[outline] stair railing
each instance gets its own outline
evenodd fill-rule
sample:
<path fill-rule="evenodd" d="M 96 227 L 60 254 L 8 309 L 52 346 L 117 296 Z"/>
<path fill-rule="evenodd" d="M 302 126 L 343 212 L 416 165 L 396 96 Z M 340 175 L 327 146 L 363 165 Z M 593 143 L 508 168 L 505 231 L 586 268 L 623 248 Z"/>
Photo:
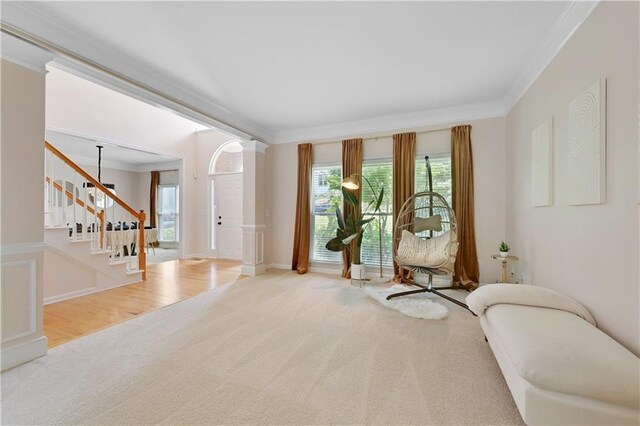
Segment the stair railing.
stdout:
<path fill-rule="evenodd" d="M 108 252 L 110 264 L 125 263 L 129 272 L 141 271 L 143 280 L 146 280 L 146 260 L 144 226 L 146 216 L 144 210 L 137 211 L 129 205 L 47 141 L 45 143 L 45 227 L 68 227 L 71 241 L 90 241 L 92 252 Z"/>

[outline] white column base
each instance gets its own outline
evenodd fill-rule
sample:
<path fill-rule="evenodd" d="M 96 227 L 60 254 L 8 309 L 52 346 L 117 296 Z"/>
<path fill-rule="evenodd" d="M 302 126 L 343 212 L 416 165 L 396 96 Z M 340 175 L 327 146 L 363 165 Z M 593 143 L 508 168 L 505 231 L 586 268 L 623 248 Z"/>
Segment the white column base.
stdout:
<path fill-rule="evenodd" d="M 1 371 L 4 371 L 41 357 L 47 355 L 47 338 L 43 336 L 32 341 L 12 346 L 7 348 L 3 347 L 1 351 Z"/>
<path fill-rule="evenodd" d="M 264 273 L 267 269 L 264 263 L 264 233 L 265 225 L 243 225 L 243 264 L 241 268 L 241 273 L 245 275 L 255 276 Z"/>

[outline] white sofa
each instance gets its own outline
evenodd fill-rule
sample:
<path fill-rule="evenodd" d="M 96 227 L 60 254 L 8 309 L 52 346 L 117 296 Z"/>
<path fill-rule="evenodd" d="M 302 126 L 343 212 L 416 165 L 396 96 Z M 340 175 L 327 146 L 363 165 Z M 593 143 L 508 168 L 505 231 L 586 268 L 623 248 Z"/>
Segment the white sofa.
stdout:
<path fill-rule="evenodd" d="M 467 297 L 468 306 L 480 319 L 480 323 L 524 421 L 529 425 L 570 424 L 579 425 L 596 424 L 605 425 L 640 424 L 640 359 L 597 328 L 592 316 L 582 305 L 558 293 L 540 287 L 521 285 L 492 284 L 481 287 Z"/>

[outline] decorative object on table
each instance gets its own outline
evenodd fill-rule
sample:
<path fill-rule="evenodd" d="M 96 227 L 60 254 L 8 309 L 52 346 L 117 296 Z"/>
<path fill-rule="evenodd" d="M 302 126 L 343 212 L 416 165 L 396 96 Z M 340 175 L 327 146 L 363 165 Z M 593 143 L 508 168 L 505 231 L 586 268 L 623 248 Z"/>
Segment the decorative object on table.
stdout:
<path fill-rule="evenodd" d="M 552 156 L 553 134 L 553 118 L 548 118 L 532 130 L 531 143 L 531 188 L 532 206 L 537 207 L 548 206 L 552 205 Z"/>
<path fill-rule="evenodd" d="M 383 288 L 370 286 L 364 290 L 369 296 L 384 306 L 398 311 L 408 316 L 421 319 L 430 319 L 439 320 L 448 317 L 448 309 L 444 306 L 431 300 L 426 294 L 415 294 L 410 297 L 388 299 L 389 295 L 410 290 L 406 285 L 397 284 L 390 287 Z"/>
<path fill-rule="evenodd" d="M 327 242 L 325 246 L 329 251 L 349 251 L 351 260 L 351 278 L 352 284 L 363 286 L 366 280 L 365 275 L 366 272 L 365 265 L 361 263 L 361 248 L 364 231 L 367 225 L 376 218 L 376 213 L 378 213 L 384 196 L 384 188 L 381 188 L 379 192 L 375 191 L 369 180 L 362 176 L 367 183 L 374 197 L 367 205 L 364 212 L 357 214 L 348 214 L 344 217 L 338 205 L 336 205 L 336 214 L 338 226 L 336 233 L 336 237 Z M 342 190 L 343 196 L 349 205 L 355 207 L 351 210 L 357 211 L 360 204 L 360 200 L 352 191 L 360 188 L 360 184 L 358 180 L 358 175 L 351 175 L 343 180 L 342 185 Z M 373 211 L 369 213 L 370 207 L 373 207 Z"/>
<path fill-rule="evenodd" d="M 507 257 L 510 250 L 510 248 L 508 244 L 506 242 L 502 241 L 499 247 L 499 250 L 501 257 Z"/>
<path fill-rule="evenodd" d="M 108 208 L 112 206 L 114 201 L 112 197 L 107 197 L 102 191 L 98 191 L 93 183 L 89 182 L 84 182 L 83 187 L 87 188 L 88 192 L 89 201 L 95 206 L 102 209 Z M 101 160 L 102 156 L 101 154 L 103 147 L 102 145 L 95 145 L 98 149 L 98 182 L 108 189 L 109 191 L 115 195 L 117 195 L 115 187 L 115 184 L 109 183 L 103 183 L 101 180 Z"/>
<path fill-rule="evenodd" d="M 512 261 L 513 262 L 517 261 L 520 259 L 516 256 L 508 255 L 504 256 L 503 257 L 502 252 L 498 255 L 492 255 L 491 258 L 496 260 L 500 260 L 501 262 L 502 274 L 502 279 L 501 283 L 508 283 L 508 272 L 507 274 L 508 267 L 508 263 Z"/>
<path fill-rule="evenodd" d="M 399 212 L 395 223 L 393 252 L 394 258 L 400 269 L 413 273 L 400 274 L 401 283 L 417 287 L 418 289 L 389 294 L 387 300 L 398 297 L 421 293 L 433 293 L 468 310 L 467 304 L 439 292 L 458 288 L 453 286 L 433 287 L 433 276 L 451 276 L 454 270 L 458 248 L 456 215 L 442 195 L 432 191 L 425 191 L 413 195 L 406 200 Z M 428 189 L 432 189 L 433 185 L 429 157 L 425 157 L 426 164 Z M 428 274 L 428 281 L 426 285 L 416 282 L 412 276 L 416 273 Z M 421 243 L 415 239 L 428 240 Z"/>
<path fill-rule="evenodd" d="M 575 98 L 569 105 L 567 159 L 566 166 L 568 205 L 576 205 L 600 204 L 606 202 L 606 79 L 600 79 Z"/>

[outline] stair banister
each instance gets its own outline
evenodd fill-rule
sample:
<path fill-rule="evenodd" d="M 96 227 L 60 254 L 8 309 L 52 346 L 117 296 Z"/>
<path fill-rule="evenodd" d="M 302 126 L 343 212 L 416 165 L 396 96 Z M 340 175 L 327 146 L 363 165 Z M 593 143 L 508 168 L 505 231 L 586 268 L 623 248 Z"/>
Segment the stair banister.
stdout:
<path fill-rule="evenodd" d="M 47 141 L 45 139 L 45 148 L 61 160 L 78 174 L 92 184 L 98 190 L 105 194 L 105 207 L 106 205 L 106 195 L 110 198 L 123 209 L 138 221 L 138 267 L 142 274 L 142 279 L 146 281 L 146 259 L 144 233 L 144 224 L 146 217 L 144 210 L 137 211 L 130 206 L 74 162 Z M 100 246 L 104 249 L 105 239 L 105 232 L 106 219 L 105 211 L 94 209 L 87 205 L 86 200 L 82 200 L 55 181 L 52 182 L 48 175 L 45 180 L 50 183 L 55 188 L 82 207 L 86 207 L 87 210 L 97 217 L 101 223 L 100 230 Z M 113 218 L 112 226 L 115 228 L 115 210 Z M 73 228 L 75 233 L 76 224 L 74 220 Z M 75 187 L 75 175 L 74 175 L 74 191 Z"/>

